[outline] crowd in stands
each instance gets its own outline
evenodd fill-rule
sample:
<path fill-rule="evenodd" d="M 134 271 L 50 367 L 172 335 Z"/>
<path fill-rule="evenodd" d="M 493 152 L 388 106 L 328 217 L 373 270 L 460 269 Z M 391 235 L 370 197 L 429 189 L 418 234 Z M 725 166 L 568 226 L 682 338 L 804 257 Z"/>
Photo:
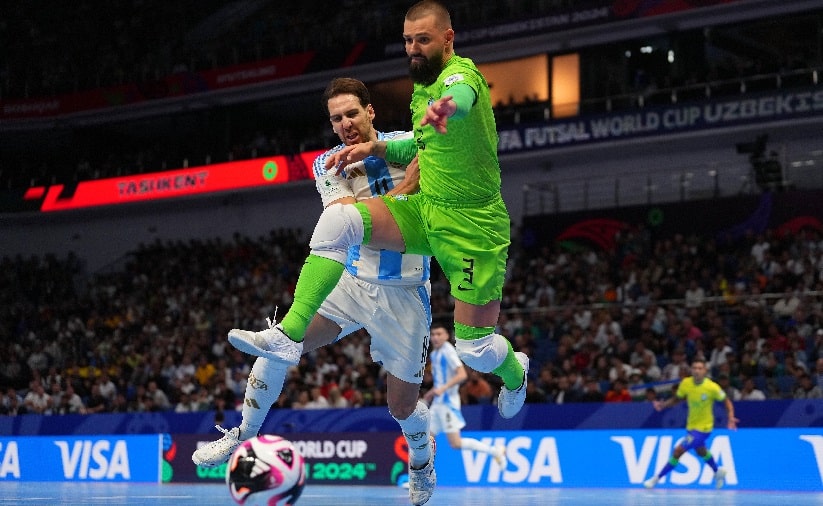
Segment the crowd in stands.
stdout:
<path fill-rule="evenodd" d="M 152 0 L 124 0 L 107 3 L 103 9 L 88 0 L 72 3 L 50 1 L 8 10 L 0 21 L 0 41 L 7 56 L 0 64 L 0 99 L 15 99 L 51 96 L 131 83 L 150 83 L 179 72 L 208 70 L 309 51 L 317 51 L 323 56 L 314 63 L 316 71 L 340 66 L 342 59 L 359 42 L 376 42 L 370 49 L 377 58 L 385 58 L 380 43 L 399 41 L 398 24 L 413 1 L 403 0 L 345 0 L 333 6 L 334 11 L 329 14 L 329 3 L 319 0 L 286 3 L 262 0 L 234 2 L 180 0 L 175 2 Z M 465 26 L 499 23 L 534 16 L 536 12 L 549 13 L 568 10 L 570 2 L 563 0 L 544 1 L 506 0 L 479 3 L 469 0 L 449 1 L 455 21 Z"/>
<path fill-rule="evenodd" d="M 260 0 L 244 2 L 160 2 L 153 0 L 111 2 L 102 10 L 87 1 L 76 3 L 55 2 L 9 11 L 0 24 L 0 43 L 8 56 L 0 62 L 0 100 L 45 97 L 130 83 L 147 86 L 175 73 L 208 70 L 311 50 L 318 51 L 307 73 L 341 67 L 346 54 L 361 41 L 370 41 L 357 63 L 385 58 L 385 43 L 400 42 L 395 26 L 411 2 L 394 1 L 345 0 L 332 16 L 317 16 L 327 8 L 318 0 L 287 4 Z M 304 150 L 326 148 L 334 140 L 322 118 L 301 121 L 274 121 L 247 108 L 229 112 L 211 114 L 180 113 L 169 127 L 169 118 L 143 118 L 131 126 L 88 126 L 44 132 L 22 142 L 25 148 L 2 153 L 7 162 L 0 170 L 0 188 L 17 189 L 46 184 L 63 184 L 272 155 L 291 154 Z M 583 82 L 580 112 L 598 113 L 647 104 L 717 97 L 755 91 L 766 82 L 771 89 L 793 85 L 809 86 L 812 69 L 820 68 L 820 58 L 806 41 L 807 18 L 795 36 L 765 38 L 773 43 L 795 44 L 790 51 L 776 47 L 752 57 L 715 50 L 679 66 L 650 58 L 620 63 L 622 56 L 607 45 L 587 51 L 582 62 L 598 75 Z M 504 0 L 478 3 L 471 0 L 449 1 L 457 27 L 481 27 L 585 8 L 581 3 L 562 0 Z M 518 100 L 497 104 L 497 122 L 544 121 L 550 108 L 548 103 Z M 711 46 L 712 41 L 683 40 L 670 45 Z M 800 76 L 791 73 L 799 69 L 809 71 Z M 288 101 L 274 107 L 289 108 Z"/>
<path fill-rule="evenodd" d="M 787 398 L 823 398 L 823 233 L 813 230 L 778 237 L 772 230 L 726 241 L 697 237 L 654 238 L 643 226 L 620 234 L 615 251 L 549 245 L 512 247 L 499 331 L 533 358 L 527 403 L 646 401 L 668 395 L 696 357 L 706 360 L 711 374 L 735 401 Z M 265 317 L 289 306 L 298 271 L 307 250 L 307 240 L 299 230 L 282 229 L 261 237 L 146 243 L 129 254 L 125 267 L 105 273 L 85 273 L 82 261 L 70 254 L 62 260 L 50 255 L 1 259 L 0 268 L 0 410 L 3 414 L 231 410 L 241 405 L 252 358 L 232 349 L 225 338 L 228 328 L 263 328 Z M 309 354 L 291 372 L 276 407 L 302 409 L 385 405 L 385 374 L 369 359 L 369 336 L 362 330 L 336 344 Z M 492 403 L 499 386 L 495 376 L 472 372 L 460 390 L 466 403 Z M 447 322 L 453 304 L 445 279 L 434 269 L 431 300 L 435 319 Z M 422 389 L 432 386 L 428 374 Z"/>

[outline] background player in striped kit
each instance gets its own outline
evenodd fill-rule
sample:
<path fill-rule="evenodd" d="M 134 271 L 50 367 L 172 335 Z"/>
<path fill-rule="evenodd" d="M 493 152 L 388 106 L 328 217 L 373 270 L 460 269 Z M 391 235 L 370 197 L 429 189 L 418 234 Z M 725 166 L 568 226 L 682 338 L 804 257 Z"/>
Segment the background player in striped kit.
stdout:
<path fill-rule="evenodd" d="M 431 328 L 429 358 L 433 380 L 433 386 L 424 396 L 424 400 L 431 403 L 430 407 L 431 417 L 430 432 L 435 436 L 441 432 L 445 433 L 451 448 L 471 450 L 490 454 L 502 469 L 506 466 L 505 447 L 493 447 L 476 439 L 462 437 L 460 431 L 466 424 L 461 411 L 461 400 L 458 388 L 468 377 L 464 366 L 451 342 L 451 334 L 444 324 L 434 323 Z"/>
<path fill-rule="evenodd" d="M 387 398 L 389 410 L 401 426 L 410 448 L 410 465 L 424 466 L 433 460 L 429 447 L 429 414 L 427 405 L 418 399 L 427 353 L 429 328 L 431 321 L 429 276 L 430 272 L 430 257 L 379 250 L 358 244 L 349 249 L 344 275 L 313 318 L 305 336 L 303 354 L 332 342 L 364 327 L 371 334 L 371 357 L 387 370 Z M 409 134 L 402 132 L 382 133 L 374 129 L 372 122 L 375 116 L 366 86 L 356 79 L 340 78 L 331 81 L 323 95 L 333 129 L 343 143 L 320 155 L 313 164 L 316 185 L 324 207 L 349 204 L 381 194 L 414 193 L 417 189 L 418 174 L 416 160 L 407 166 L 387 163 L 381 158 L 371 157 L 350 174 L 335 175 L 324 168 L 325 160 L 348 144 L 401 137 Z M 216 466 L 226 461 L 241 441 L 256 436 L 270 408 L 281 392 L 288 366 L 281 362 L 258 356 L 250 374 L 243 405 L 241 426 L 228 430 L 219 427 L 224 437 L 197 450 L 191 459 L 200 466 Z"/>

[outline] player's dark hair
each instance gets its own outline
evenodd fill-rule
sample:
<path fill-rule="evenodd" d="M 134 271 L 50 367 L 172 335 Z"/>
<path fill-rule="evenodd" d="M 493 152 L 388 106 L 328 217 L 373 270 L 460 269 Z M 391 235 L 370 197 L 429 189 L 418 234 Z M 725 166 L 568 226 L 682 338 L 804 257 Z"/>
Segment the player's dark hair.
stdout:
<path fill-rule="evenodd" d="M 450 336 L 451 334 L 451 330 L 446 324 L 439 322 L 436 322 L 432 323 L 430 328 L 433 330 L 433 329 L 440 328 L 444 329 Z"/>
<path fill-rule="evenodd" d="M 451 28 L 451 21 L 448 9 L 440 2 L 433 0 L 422 0 L 409 8 L 404 19 L 415 21 L 429 15 L 434 15 L 437 20 L 437 24 L 442 28 Z"/>
<path fill-rule="evenodd" d="M 350 94 L 356 96 L 361 106 L 366 107 L 371 103 L 370 94 L 367 87 L 362 81 L 352 78 L 343 77 L 333 79 L 327 86 L 322 96 L 322 105 L 325 111 L 328 107 L 328 101 L 333 97 L 344 94 Z"/>

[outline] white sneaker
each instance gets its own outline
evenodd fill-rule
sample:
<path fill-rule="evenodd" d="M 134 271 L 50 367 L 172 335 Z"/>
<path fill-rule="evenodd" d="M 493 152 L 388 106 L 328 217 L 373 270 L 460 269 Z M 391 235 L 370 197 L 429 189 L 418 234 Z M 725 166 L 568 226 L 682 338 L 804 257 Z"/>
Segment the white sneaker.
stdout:
<path fill-rule="evenodd" d="M 216 428 L 225 435 L 222 438 L 207 444 L 196 450 L 192 455 L 192 461 L 197 465 L 203 467 L 215 467 L 228 461 L 234 451 L 242 442 L 239 438 L 239 427 L 234 427 L 228 431 L 217 424 Z"/>
<path fill-rule="evenodd" d="M 723 487 L 725 483 L 725 479 L 727 472 L 723 467 L 717 469 L 714 479 L 715 479 L 715 486 L 718 490 Z"/>
<path fill-rule="evenodd" d="M 422 469 L 413 469 L 409 463 L 409 497 L 412 504 L 416 506 L 423 505 L 429 500 L 433 493 L 436 485 L 436 474 L 434 466 L 434 462 L 436 450 L 436 446 L 434 438 L 430 436 L 430 457 L 428 462 Z"/>
<path fill-rule="evenodd" d="M 506 447 L 501 445 L 494 448 L 492 454 L 494 459 L 497 463 L 500 469 L 505 469 L 507 465 Z"/>
<path fill-rule="evenodd" d="M 524 377 L 522 385 L 517 390 L 509 390 L 504 384 L 501 389 L 498 398 L 498 408 L 501 416 L 508 419 L 514 417 L 521 409 L 525 401 L 526 393 L 527 376 L 529 368 L 529 359 L 527 355 L 521 352 L 515 352 L 515 356 L 522 366 L 524 370 Z"/>
<path fill-rule="evenodd" d="M 643 484 L 645 488 L 650 489 L 654 487 L 655 487 L 659 480 L 659 476 L 654 476 L 649 479 L 645 481 L 644 482 Z"/>
<path fill-rule="evenodd" d="M 267 358 L 274 361 L 288 365 L 295 365 L 299 363 L 303 348 L 303 343 L 294 341 L 287 336 L 279 326 L 275 326 L 273 320 L 268 319 L 269 329 L 257 332 L 238 329 L 232 329 L 228 335 L 228 342 L 237 349 L 248 354 Z"/>

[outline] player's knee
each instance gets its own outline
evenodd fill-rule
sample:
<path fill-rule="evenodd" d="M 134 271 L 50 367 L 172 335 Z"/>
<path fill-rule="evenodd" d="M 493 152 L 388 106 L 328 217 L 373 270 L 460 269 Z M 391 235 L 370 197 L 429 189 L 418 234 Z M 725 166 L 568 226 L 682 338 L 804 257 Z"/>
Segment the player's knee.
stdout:
<path fill-rule="evenodd" d="M 313 254 L 324 257 L 344 263 L 350 246 L 362 243 L 364 230 L 363 220 L 358 210 L 353 205 L 335 204 L 324 209 L 316 225 L 309 244 Z"/>
<path fill-rule="evenodd" d="M 393 400 L 389 399 L 388 406 L 390 415 L 397 420 L 405 420 L 413 414 L 417 406 L 417 402 L 405 402 L 397 400 Z"/>
<path fill-rule="evenodd" d="M 499 366 L 504 360 L 508 352 L 508 348 L 503 337 L 496 334 L 492 334 L 478 339 L 456 339 L 455 347 L 459 357 L 464 363 L 476 371 L 485 373 L 490 372 Z"/>

